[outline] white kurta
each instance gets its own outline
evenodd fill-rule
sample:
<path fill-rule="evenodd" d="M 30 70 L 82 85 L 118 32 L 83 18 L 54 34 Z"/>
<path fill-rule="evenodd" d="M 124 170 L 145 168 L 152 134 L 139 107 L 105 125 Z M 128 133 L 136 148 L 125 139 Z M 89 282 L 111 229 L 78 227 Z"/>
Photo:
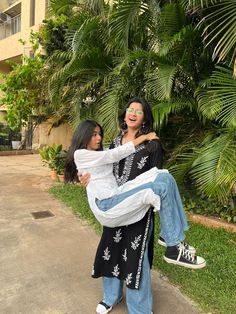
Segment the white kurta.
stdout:
<path fill-rule="evenodd" d="M 113 164 L 135 152 L 135 147 L 132 141 L 113 149 L 101 151 L 95 151 L 83 149 L 76 150 L 74 154 L 74 159 L 78 172 L 81 173 L 89 172 L 91 175 L 90 181 L 87 187 L 87 194 L 90 207 L 98 221 L 104 226 L 113 227 L 131 224 L 142 219 L 152 204 L 157 210 L 160 208 L 160 198 L 150 189 L 146 189 L 138 192 L 128 197 L 124 200 L 107 211 L 103 211 L 99 209 L 96 203 L 96 199 L 102 200 L 127 191 L 132 189 L 145 183 L 154 181 L 158 173 L 163 172 L 167 172 L 167 170 L 158 170 L 157 168 L 153 168 L 130 181 L 119 187 L 116 182 L 113 172 Z"/>

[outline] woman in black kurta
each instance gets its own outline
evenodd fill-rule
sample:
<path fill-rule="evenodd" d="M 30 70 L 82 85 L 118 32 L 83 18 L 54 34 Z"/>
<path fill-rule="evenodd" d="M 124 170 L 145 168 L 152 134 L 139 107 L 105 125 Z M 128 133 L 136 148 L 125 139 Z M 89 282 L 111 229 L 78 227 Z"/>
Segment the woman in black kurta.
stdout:
<path fill-rule="evenodd" d="M 140 275 L 142 267 L 142 262 L 150 227 L 154 217 L 151 208 L 142 220 L 134 224 L 122 227 L 111 228 L 105 227 L 103 228 L 103 232 L 96 254 L 92 276 L 96 278 L 101 276 L 104 277 L 115 277 L 126 282 L 127 287 L 134 289 L 138 289 L 139 287 Z M 150 153 L 143 143 L 136 148 L 136 152 L 114 165 L 114 172 L 118 185 L 121 185 L 128 181 L 133 179 L 140 174 L 156 166 L 157 168 L 162 168 L 163 152 L 159 141 L 154 152 Z M 153 231 L 148 245 L 149 253 L 149 259 L 150 265 L 152 264 L 153 248 Z M 122 136 L 118 136 L 113 142 L 110 148 L 113 148 L 121 145 Z M 132 279 L 129 280 L 129 274 L 132 274 Z M 119 274 L 115 272 L 119 267 Z"/>
<path fill-rule="evenodd" d="M 103 277 L 103 288 L 104 292 L 103 301 L 97 308 L 97 313 L 108 313 L 114 305 L 118 302 L 122 295 L 122 285 L 124 281 L 128 289 L 126 295 L 126 301 L 129 313 L 140 313 L 149 314 L 152 310 L 151 282 L 150 269 L 152 263 L 153 253 L 153 226 L 154 218 L 152 209 L 150 209 L 142 220 L 134 224 L 126 226 L 113 228 L 103 227 L 103 233 L 97 251 L 94 263 L 92 275 L 94 278 Z M 159 141 L 151 141 L 153 143 L 143 144 L 136 148 L 136 152 L 124 159 L 114 165 L 114 172 L 118 185 L 120 185 L 135 178 L 139 174 L 143 173 L 153 167 L 161 168 L 163 160 L 163 151 Z M 135 131 L 135 136 L 143 132 L 152 131 L 154 121 L 149 104 L 143 100 L 138 98 L 132 98 L 126 106 L 126 113 L 121 114 L 120 119 L 121 126 L 127 120 L 127 132 L 124 137 L 119 136 L 112 143 L 111 148 L 121 145 L 125 136 L 132 135 L 130 130 Z M 145 277 L 145 288 L 142 282 L 142 277 Z M 128 117 L 131 115 L 132 119 L 128 121 Z M 141 299 L 136 293 L 141 293 Z M 128 110 L 132 108 L 133 113 Z M 134 126 L 138 126 L 137 130 Z"/>

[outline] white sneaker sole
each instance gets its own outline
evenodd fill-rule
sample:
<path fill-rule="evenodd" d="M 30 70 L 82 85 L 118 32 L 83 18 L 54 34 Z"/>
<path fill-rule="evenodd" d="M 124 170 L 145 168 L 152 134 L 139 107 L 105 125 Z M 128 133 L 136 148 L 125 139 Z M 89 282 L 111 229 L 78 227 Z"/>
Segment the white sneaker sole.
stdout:
<path fill-rule="evenodd" d="M 98 313 L 96 308 L 96 314 L 106 314 L 110 312 L 111 310 L 112 312 L 113 307 L 108 308 L 110 309 L 105 309 L 101 312 L 100 310 Z"/>
<path fill-rule="evenodd" d="M 205 267 L 206 266 L 206 262 L 205 259 L 202 263 L 196 264 L 190 264 L 175 260 L 167 258 L 168 257 L 164 256 L 164 260 L 168 263 L 177 265 L 192 269 L 200 269 Z"/>

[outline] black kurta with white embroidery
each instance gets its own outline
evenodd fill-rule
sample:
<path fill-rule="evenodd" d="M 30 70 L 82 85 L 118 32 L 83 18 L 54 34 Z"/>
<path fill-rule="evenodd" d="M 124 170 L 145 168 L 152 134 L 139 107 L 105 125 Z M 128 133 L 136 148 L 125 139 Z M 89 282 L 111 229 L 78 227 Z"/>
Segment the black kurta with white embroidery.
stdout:
<path fill-rule="evenodd" d="M 103 233 L 96 254 L 92 273 L 92 277 L 97 278 L 102 276 L 105 277 L 115 277 L 121 280 L 124 280 L 128 288 L 134 289 L 138 289 L 140 283 L 143 257 L 145 251 L 151 223 L 153 216 L 152 210 L 150 209 L 142 220 L 131 225 L 113 228 L 103 227 Z M 121 185 L 128 181 L 133 179 L 138 175 L 146 171 L 155 166 L 161 169 L 163 158 L 163 151 L 160 143 L 158 141 L 154 151 L 150 153 L 144 144 L 139 145 L 136 149 L 136 152 L 124 159 L 114 165 L 114 172 L 118 185 Z M 152 264 L 153 250 L 153 232 L 148 243 L 150 265 Z M 121 135 L 115 139 L 110 148 L 116 147 L 121 145 Z"/>

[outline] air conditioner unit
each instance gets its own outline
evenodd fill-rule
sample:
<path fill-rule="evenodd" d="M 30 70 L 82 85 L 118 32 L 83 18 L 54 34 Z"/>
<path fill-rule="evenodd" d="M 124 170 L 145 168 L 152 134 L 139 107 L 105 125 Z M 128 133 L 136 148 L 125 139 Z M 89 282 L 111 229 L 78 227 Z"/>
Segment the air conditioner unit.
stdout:
<path fill-rule="evenodd" d="M 0 12 L 0 23 L 3 23 L 7 21 L 8 19 L 8 15 L 6 13 L 2 12 Z"/>

